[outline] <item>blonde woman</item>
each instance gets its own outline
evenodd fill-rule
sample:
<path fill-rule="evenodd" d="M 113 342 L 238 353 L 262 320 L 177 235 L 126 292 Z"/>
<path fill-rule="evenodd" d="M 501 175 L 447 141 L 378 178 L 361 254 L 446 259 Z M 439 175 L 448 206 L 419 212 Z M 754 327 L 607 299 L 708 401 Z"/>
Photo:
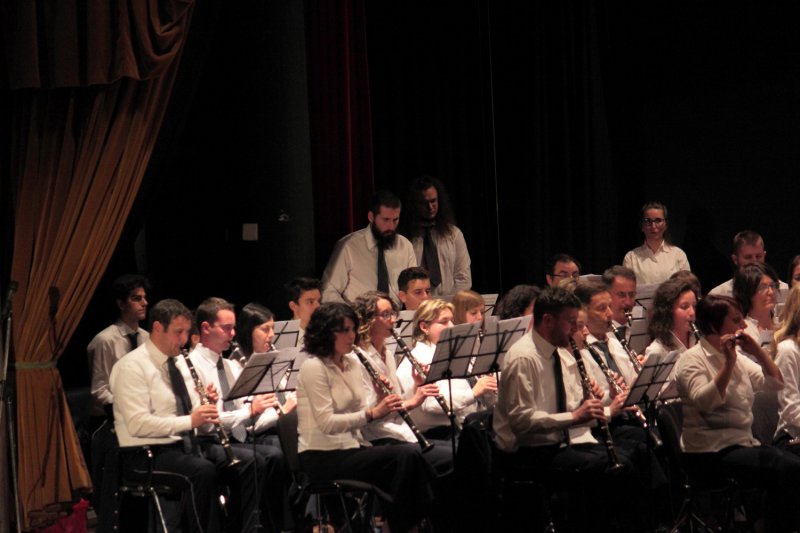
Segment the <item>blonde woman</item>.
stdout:
<path fill-rule="evenodd" d="M 783 312 L 783 319 L 775 334 L 776 352 L 775 363 L 784 377 L 784 388 L 778 393 L 779 409 L 779 421 L 774 443 L 778 447 L 796 454 L 800 456 L 800 445 L 793 444 L 792 440 L 800 435 L 800 285 L 795 284 L 787 296 Z"/>
<path fill-rule="evenodd" d="M 414 315 L 413 324 L 414 347 L 411 354 L 423 365 L 430 365 L 437 345 L 443 330 L 453 326 L 453 305 L 442 300 L 434 299 L 423 302 Z M 461 421 L 469 414 L 477 411 L 477 400 L 486 394 L 497 390 L 496 379 L 487 376 L 479 378 L 473 387 L 467 379 L 441 380 L 437 384 L 442 395 L 450 402 L 450 387 L 452 387 L 452 403 L 457 418 Z M 415 414 L 415 421 L 420 430 L 426 433 L 429 438 L 447 440 L 450 436 L 450 421 L 434 398 L 427 398 Z M 410 363 L 405 359 L 398 368 L 397 375 L 405 391 L 413 391 L 415 386 Z"/>

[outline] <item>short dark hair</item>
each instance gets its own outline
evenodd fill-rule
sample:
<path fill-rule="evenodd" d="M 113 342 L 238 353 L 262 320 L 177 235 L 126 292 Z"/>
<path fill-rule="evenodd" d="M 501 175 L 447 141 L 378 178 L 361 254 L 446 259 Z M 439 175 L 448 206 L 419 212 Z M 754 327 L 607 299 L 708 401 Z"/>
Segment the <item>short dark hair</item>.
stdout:
<path fill-rule="evenodd" d="M 657 201 L 648 201 L 641 208 L 639 219 L 639 229 L 642 226 L 646 211 L 653 209 L 661 210 L 665 221 L 667 221 L 667 226 L 663 234 L 663 239 L 667 244 L 671 244 L 671 235 L 669 229 L 669 222 L 668 209 L 664 203 Z"/>
<path fill-rule="evenodd" d="M 771 278 L 775 283 L 779 283 L 779 277 L 773 268 L 769 265 L 765 263 L 754 263 L 745 266 L 737 270 L 734 275 L 733 282 L 733 295 L 741 307 L 743 313 L 747 316 L 752 306 L 751 302 L 753 297 L 757 292 L 761 283 L 762 277 L 766 275 Z"/>
<path fill-rule="evenodd" d="M 379 214 L 381 206 L 393 209 L 401 208 L 402 204 L 399 198 L 392 192 L 385 190 L 378 190 L 373 195 L 370 201 L 370 211 L 375 215 Z"/>
<path fill-rule="evenodd" d="M 745 245 L 755 246 L 760 243 L 764 244 L 762 236 L 753 230 L 742 230 L 733 237 L 732 246 L 732 254 L 737 255 L 741 248 Z"/>
<path fill-rule="evenodd" d="M 620 265 L 614 265 L 603 272 L 601 279 L 606 286 L 610 288 L 617 276 L 636 282 L 636 276 L 634 271 L 627 267 Z"/>
<path fill-rule="evenodd" d="M 353 323 L 357 332 L 359 325 L 359 319 L 354 309 L 347 304 L 336 302 L 322 304 L 312 315 L 305 332 L 304 341 L 304 350 L 308 353 L 323 358 L 331 357 L 334 353 L 335 345 L 335 330 L 344 325 L 344 320 L 349 318 Z M 358 343 L 358 335 L 354 342 Z"/>
<path fill-rule="evenodd" d="M 576 284 L 574 292 L 575 295 L 584 306 L 588 306 L 594 296 L 603 292 L 608 292 L 609 290 L 605 284 L 599 281 L 583 280 Z"/>
<path fill-rule="evenodd" d="M 236 326 L 236 336 L 240 349 L 244 355 L 248 357 L 253 353 L 252 334 L 254 329 L 264 323 L 274 319 L 274 314 L 267 307 L 255 302 L 251 302 L 243 307 L 237 317 Z"/>
<path fill-rule="evenodd" d="M 127 299 L 132 290 L 139 288 L 143 288 L 145 291 L 149 291 L 151 287 L 149 280 L 145 276 L 137 274 L 125 274 L 116 278 L 112 283 L 112 293 L 115 299 L 123 301 Z"/>
<path fill-rule="evenodd" d="M 538 297 L 541 292 L 540 288 L 534 285 L 528 285 L 522 284 L 514 287 L 508 291 L 497 305 L 494 313 L 500 320 L 504 320 L 512 318 L 521 317 L 525 309 Z"/>
<path fill-rule="evenodd" d="M 321 280 L 309 277 L 298 277 L 289 281 L 285 286 L 287 292 L 288 300 L 298 303 L 302 295 L 302 293 L 313 290 L 321 290 Z"/>
<path fill-rule="evenodd" d="M 455 222 L 452 206 L 444 185 L 440 180 L 432 176 L 423 174 L 412 181 L 409 188 L 407 199 L 408 212 L 403 214 L 403 233 L 411 239 L 422 236 L 424 232 L 425 221 L 419 216 L 419 211 L 425 207 L 424 192 L 432 187 L 437 191 L 438 205 L 438 211 L 433 225 L 439 234 L 450 235 Z"/>
<path fill-rule="evenodd" d="M 554 270 L 556 263 L 561 262 L 567 263 L 571 262 L 575 263 L 578 268 L 579 272 L 581 271 L 581 264 L 573 257 L 567 254 L 563 253 L 559 253 L 552 256 L 548 261 L 545 266 L 546 270 L 546 274 L 551 275 L 555 274 Z"/>
<path fill-rule="evenodd" d="M 727 296 L 709 295 L 698 302 L 696 309 L 696 324 L 699 330 L 704 334 L 714 334 L 719 333 L 726 317 L 731 310 L 742 311 L 741 307 L 736 299 Z"/>
<path fill-rule="evenodd" d="M 409 283 L 414 280 L 422 280 L 429 279 L 430 277 L 428 270 L 420 266 L 406 268 L 401 271 L 398 277 L 398 290 L 405 292 L 407 291 Z"/>
<path fill-rule="evenodd" d="M 688 291 L 695 293 L 693 285 L 688 280 L 682 279 L 670 279 L 659 285 L 655 293 L 652 304 L 652 314 L 648 327 L 648 332 L 652 340 L 660 340 L 665 347 L 673 349 L 677 348 L 672 331 L 674 323 L 673 316 L 673 312 L 675 304 L 680 296 Z"/>
<path fill-rule="evenodd" d="M 570 308 L 581 309 L 581 303 L 575 295 L 565 289 L 558 287 L 546 287 L 539 295 L 534 305 L 534 323 L 539 324 L 545 314 L 557 315 L 565 308 Z"/>
<path fill-rule="evenodd" d="M 234 305 L 223 298 L 215 297 L 210 297 L 203 301 L 197 308 L 195 312 L 195 319 L 198 329 L 201 330 L 203 321 L 211 324 L 215 322 L 219 311 L 224 310 L 234 311 Z"/>
<path fill-rule="evenodd" d="M 152 333 L 154 323 L 159 322 L 166 330 L 171 322 L 176 317 L 181 316 L 192 322 L 192 313 L 184 304 L 177 300 L 173 299 L 165 299 L 160 301 L 150 308 L 149 313 L 149 328 Z"/>

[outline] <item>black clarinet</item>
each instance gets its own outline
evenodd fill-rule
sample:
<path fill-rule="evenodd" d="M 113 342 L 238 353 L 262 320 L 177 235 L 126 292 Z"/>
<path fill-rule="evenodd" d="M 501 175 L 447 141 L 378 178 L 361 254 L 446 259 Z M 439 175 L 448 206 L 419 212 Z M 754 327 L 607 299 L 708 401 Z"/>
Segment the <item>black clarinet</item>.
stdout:
<path fill-rule="evenodd" d="M 702 334 L 697 327 L 695 323 L 696 322 L 689 322 L 689 325 L 691 333 L 695 336 L 697 344 L 698 343 L 700 342 L 702 338 Z"/>
<path fill-rule="evenodd" d="M 202 405 L 212 404 L 206 392 L 205 387 L 190 359 L 188 350 L 184 349 L 181 352 L 193 380 Z M 241 460 L 236 458 L 231 447 L 229 437 L 223 426 L 218 422 L 213 424 L 219 440 L 224 450 L 229 466 L 237 465 Z"/>
<path fill-rule="evenodd" d="M 609 469 L 612 472 L 617 472 L 625 467 L 619 462 L 614 445 L 613 438 L 607 421 L 603 420 L 598 420 L 598 425 L 603 435 L 603 440 L 608 455 Z M 577 345 L 574 340 L 570 336 L 570 343 L 580 376 L 583 393 L 583 402 L 594 398 L 591 388 L 591 385 L 586 368 Z"/>
<path fill-rule="evenodd" d="M 392 335 L 396 341 L 399 347 L 402 351 L 415 371 L 423 380 L 427 380 L 427 376 L 422 366 L 416 358 L 412 355 L 411 351 L 403 339 L 392 329 Z M 443 411 L 452 422 L 458 431 L 462 429 L 461 424 L 451 409 L 443 395 L 440 393 L 433 397 L 437 402 Z"/>
<path fill-rule="evenodd" d="M 612 331 L 622 346 L 629 358 L 633 367 L 637 374 L 641 372 L 643 367 L 638 359 L 638 355 L 632 348 L 625 337 L 625 335 L 620 328 L 616 327 L 613 322 L 609 322 L 609 325 Z"/>
<path fill-rule="evenodd" d="M 385 384 L 360 348 L 355 345 L 352 346 L 354 352 L 367 371 L 375 386 L 386 396 L 393 393 L 386 384 Z M 404 408 L 397 412 L 413 432 L 423 452 L 426 452 L 433 448 L 433 444 L 431 444 L 419 430 L 408 413 Z"/>

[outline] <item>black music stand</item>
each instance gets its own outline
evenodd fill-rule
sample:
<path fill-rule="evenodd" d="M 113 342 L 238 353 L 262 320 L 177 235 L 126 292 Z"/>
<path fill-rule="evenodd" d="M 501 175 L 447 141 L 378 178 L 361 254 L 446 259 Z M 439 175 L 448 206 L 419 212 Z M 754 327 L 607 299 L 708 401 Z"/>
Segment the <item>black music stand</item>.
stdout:
<path fill-rule="evenodd" d="M 466 378 L 468 374 L 468 366 L 475 350 L 480 328 L 478 323 L 472 324 L 463 324 L 449 328 L 443 330 L 432 359 L 425 384 L 432 383 L 442 380 L 448 380 L 451 432 L 451 440 L 453 457 L 456 458 L 456 435 L 455 420 L 456 416 L 454 412 L 452 398 L 452 379 Z"/>
<path fill-rule="evenodd" d="M 629 387 L 628 396 L 623 407 L 627 407 L 640 404 L 648 420 L 648 427 L 653 427 L 652 421 L 655 419 L 653 409 L 656 400 L 660 399 L 665 400 L 676 396 L 670 396 L 667 392 L 670 388 L 670 375 L 679 355 L 679 351 L 671 351 L 661 357 L 648 357 L 635 382 Z"/>
<path fill-rule="evenodd" d="M 478 350 L 475 355 L 470 374 L 475 376 L 493 373 L 498 374 L 506 352 L 517 340 L 525 334 L 531 324 L 532 316 L 525 316 L 500 321 L 487 316 Z"/>
<path fill-rule="evenodd" d="M 398 336 L 410 346 L 413 333 L 413 318 L 416 311 L 410 310 L 400 311 L 394 327 Z M 404 356 L 402 353 L 398 354 L 398 343 L 392 338 L 386 339 L 386 346 L 389 353 L 395 358 L 396 365 L 398 367 Z"/>
<path fill-rule="evenodd" d="M 299 338 L 300 326 L 300 320 L 275 321 L 274 330 L 275 338 L 273 344 L 274 348 L 278 350 L 297 346 Z"/>

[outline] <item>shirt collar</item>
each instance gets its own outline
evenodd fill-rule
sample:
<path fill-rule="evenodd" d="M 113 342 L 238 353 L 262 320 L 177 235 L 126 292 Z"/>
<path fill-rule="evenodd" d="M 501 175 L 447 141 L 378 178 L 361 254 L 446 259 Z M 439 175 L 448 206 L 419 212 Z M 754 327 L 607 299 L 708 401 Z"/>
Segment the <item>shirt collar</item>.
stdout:
<path fill-rule="evenodd" d="M 116 323 L 116 324 L 120 331 L 123 336 L 127 336 L 131 333 L 137 332 L 141 329 L 137 327 L 136 331 L 132 329 L 123 321 L 124 320 L 118 319 Z"/>
<path fill-rule="evenodd" d="M 217 366 L 217 361 L 221 359 L 221 355 L 206 347 L 202 343 L 198 343 L 193 351 L 200 357 L 206 361 L 213 366 Z"/>
<path fill-rule="evenodd" d="M 166 364 L 170 356 L 168 356 L 161 351 L 152 341 L 150 338 L 145 341 L 145 345 L 151 358 L 156 362 L 156 364 L 160 367 Z"/>
<path fill-rule="evenodd" d="M 534 328 L 532 331 L 532 336 L 533 342 L 537 349 L 537 351 L 544 359 L 549 360 L 552 358 L 552 354 L 557 348 L 548 341 L 541 336 Z"/>

